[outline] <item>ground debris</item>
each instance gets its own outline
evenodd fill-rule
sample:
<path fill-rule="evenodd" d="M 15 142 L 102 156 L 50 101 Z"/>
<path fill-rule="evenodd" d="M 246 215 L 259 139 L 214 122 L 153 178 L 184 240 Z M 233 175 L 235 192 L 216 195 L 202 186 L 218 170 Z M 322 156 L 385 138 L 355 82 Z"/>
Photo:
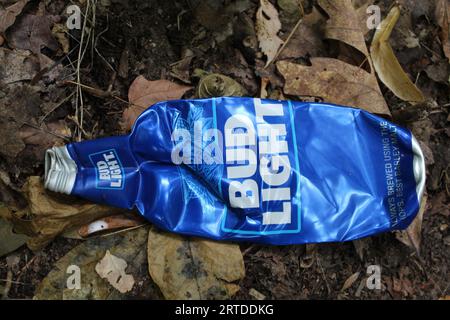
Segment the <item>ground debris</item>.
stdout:
<path fill-rule="evenodd" d="M 194 238 L 185 238 L 181 236 L 160 231 L 155 228 L 151 228 L 148 239 L 148 264 L 151 277 L 160 288 L 166 299 L 221 299 L 230 298 L 239 290 L 239 286 L 232 283 L 243 278 L 245 274 L 244 263 L 242 255 L 238 245 Z"/>

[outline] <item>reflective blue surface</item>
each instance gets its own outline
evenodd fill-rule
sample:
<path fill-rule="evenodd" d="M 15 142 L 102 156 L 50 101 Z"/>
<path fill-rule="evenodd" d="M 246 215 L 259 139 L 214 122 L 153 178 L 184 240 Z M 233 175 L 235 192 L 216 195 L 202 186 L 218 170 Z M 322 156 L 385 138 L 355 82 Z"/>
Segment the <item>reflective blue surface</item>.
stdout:
<path fill-rule="evenodd" d="M 179 100 L 159 103 L 146 110 L 138 119 L 131 134 L 127 136 L 105 138 L 67 145 L 69 152 L 79 168 L 72 194 L 97 202 L 130 209 L 136 207 L 148 220 L 162 228 L 174 232 L 223 240 L 239 240 L 275 244 L 286 244 L 351 240 L 390 230 L 406 228 L 415 216 L 419 207 L 413 168 L 412 136 L 409 131 L 362 110 L 326 104 L 267 100 L 248 98 L 216 98 L 197 100 Z M 177 155 L 186 163 L 175 165 L 172 159 L 174 146 L 183 147 Z M 190 133 L 192 139 L 189 144 L 174 133 Z M 222 163 L 204 163 L 207 157 L 222 158 Z"/>

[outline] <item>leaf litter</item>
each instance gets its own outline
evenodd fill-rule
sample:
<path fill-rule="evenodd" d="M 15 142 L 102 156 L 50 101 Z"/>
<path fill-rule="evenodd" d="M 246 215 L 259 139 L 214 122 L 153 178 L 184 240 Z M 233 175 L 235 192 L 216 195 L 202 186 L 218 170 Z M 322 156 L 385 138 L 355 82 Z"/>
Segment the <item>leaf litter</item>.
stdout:
<path fill-rule="evenodd" d="M 371 74 L 362 69 L 337 59 L 329 58 L 311 58 L 311 66 L 307 66 L 285 61 L 280 61 L 276 63 L 278 71 L 282 74 L 285 79 L 284 93 L 291 95 L 320 97 L 326 102 L 340 104 L 362 108 L 370 112 L 385 115 L 390 114 L 384 99 L 380 91 L 375 77 Z"/>
<path fill-rule="evenodd" d="M 267 57 L 266 67 L 274 59 L 277 53 L 279 48 L 282 44 L 283 40 L 278 37 L 278 33 L 281 28 L 281 23 L 279 19 L 277 9 L 267 0 L 260 0 L 260 6 L 256 14 L 256 27 L 255 25 L 257 36 L 259 41 L 259 45 L 262 51 Z"/>
<path fill-rule="evenodd" d="M 414 84 L 403 70 L 394 53 L 393 50 L 388 41 L 392 31 L 400 15 L 400 7 L 394 6 L 386 17 L 381 23 L 379 29 L 375 32 L 370 49 L 375 69 L 381 81 L 397 96 L 405 101 L 416 102 L 421 102 L 425 99 L 422 93 Z"/>
<path fill-rule="evenodd" d="M 148 238 L 148 266 L 151 277 L 159 287 L 166 299 L 224 299 L 232 297 L 239 289 L 239 285 L 232 283 L 243 278 L 245 274 L 244 262 L 242 254 L 237 244 L 219 242 L 194 238 L 188 238 L 160 231 L 151 227 Z"/>
<path fill-rule="evenodd" d="M 133 288 L 135 281 L 132 275 L 126 273 L 125 270 L 127 266 L 127 262 L 125 260 L 111 254 L 109 250 L 107 250 L 104 257 L 99 261 L 95 267 L 95 271 L 100 275 L 100 277 L 105 279 L 115 288 L 120 292 L 123 293 L 129 292 Z"/>
<path fill-rule="evenodd" d="M 128 94 L 128 98 L 131 106 L 126 109 L 123 114 L 123 125 L 125 130 L 130 130 L 138 116 L 149 106 L 161 101 L 177 99 L 181 98 L 186 92 L 193 87 L 178 84 L 168 80 L 158 80 L 150 81 L 141 76 L 139 76 L 134 80 L 129 89 Z"/>

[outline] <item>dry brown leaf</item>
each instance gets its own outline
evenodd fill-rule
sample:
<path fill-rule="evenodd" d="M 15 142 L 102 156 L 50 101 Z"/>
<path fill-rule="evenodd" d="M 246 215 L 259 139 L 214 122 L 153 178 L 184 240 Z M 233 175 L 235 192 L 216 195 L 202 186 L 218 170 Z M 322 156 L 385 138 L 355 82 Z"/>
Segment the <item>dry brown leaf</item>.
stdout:
<path fill-rule="evenodd" d="M 169 100 L 178 99 L 182 97 L 188 90 L 192 89 L 192 87 L 178 84 L 167 80 L 161 80 L 149 81 L 142 76 L 138 76 L 131 85 L 128 92 L 128 98 L 131 105 L 124 111 L 122 119 L 124 130 L 130 130 L 138 116 L 146 109 L 150 106 L 158 102 Z"/>
<path fill-rule="evenodd" d="M 13 229 L 13 225 L 5 219 L 1 218 L 2 216 L 10 214 L 4 211 L 9 209 L 5 207 L 0 207 L 0 240 L 1 238 L 0 245 L 0 257 L 1 257 L 12 252 L 20 247 L 25 244 L 28 239 L 26 235 L 15 233 Z"/>
<path fill-rule="evenodd" d="M 285 61 L 281 61 L 276 64 L 279 71 L 285 79 L 284 93 L 292 95 L 321 97 L 327 102 L 356 107 L 366 110 L 373 113 L 390 116 L 390 112 L 379 89 L 377 81 L 373 74 L 371 74 L 362 69 L 339 60 L 331 58 L 311 58 L 312 66 L 306 66 Z"/>
<path fill-rule="evenodd" d="M 307 55 L 312 56 L 322 56 L 325 52 L 325 46 L 322 40 L 319 30 L 325 19 L 323 15 L 313 6 L 313 11 L 309 14 L 304 16 L 301 23 L 289 41 L 279 55 L 277 60 L 302 57 Z"/>
<path fill-rule="evenodd" d="M 422 198 L 418 214 L 416 216 L 412 222 L 406 230 L 396 232 L 396 238 L 401 242 L 411 248 L 416 250 L 416 252 L 420 252 L 421 237 L 423 216 L 425 211 L 427 207 L 427 195 L 424 194 Z"/>
<path fill-rule="evenodd" d="M 147 267 L 147 253 L 145 249 L 148 235 L 148 228 L 142 227 L 125 233 L 115 234 L 99 239 L 92 238 L 82 242 L 73 248 L 61 258 L 52 265 L 52 269 L 44 279 L 40 282 L 35 291 L 34 300 L 109 300 L 138 299 L 162 299 L 163 297 L 156 285 L 149 279 Z M 136 283 L 131 292 L 124 294 L 115 289 L 99 276 L 95 270 L 96 264 L 105 256 L 107 249 L 113 255 L 121 258 L 128 262 L 127 272 L 133 275 Z M 68 283 L 74 284 L 70 279 L 70 275 L 74 270 L 74 265 L 80 268 L 80 289 L 74 289 L 66 284 Z"/>
<path fill-rule="evenodd" d="M 450 42 L 449 35 L 450 37 L 449 26 L 450 4 L 447 0 L 437 0 L 435 11 L 435 17 L 437 22 L 441 29 L 440 33 L 440 37 L 442 44 L 443 50 L 446 57 L 450 60 Z"/>
<path fill-rule="evenodd" d="M 374 2 L 374 0 L 353 0 L 353 4 L 355 8 L 358 19 L 363 35 L 365 36 L 372 30 L 368 28 L 367 21 L 368 19 L 372 13 L 371 12 L 367 12 L 368 7 L 372 5 Z"/>
<path fill-rule="evenodd" d="M 31 250 L 36 250 L 41 249 L 59 234 L 68 229 L 77 226 L 81 226 L 94 220 L 102 217 L 118 213 L 124 210 L 95 204 L 87 203 L 69 196 L 52 193 L 45 189 L 40 177 L 36 176 L 30 176 L 23 188 L 24 195 L 28 202 L 28 208 L 11 215 L 7 217 L 15 226 L 19 232 L 22 232 L 32 237 L 27 243 Z"/>
<path fill-rule="evenodd" d="M 222 299 L 229 298 L 239 290 L 239 286 L 231 282 L 242 279 L 245 274 L 243 257 L 238 245 L 193 238 L 186 238 L 178 235 L 162 232 L 152 228 L 149 233 L 148 242 L 148 262 L 150 275 L 161 290 L 166 299 Z"/>
<path fill-rule="evenodd" d="M 25 6 L 29 1 L 30 0 L 20 0 L 15 3 L 11 5 L 3 10 L 0 10 L 0 34 L 3 34 L 10 26 L 14 24 L 16 18 L 22 11 Z"/>
<path fill-rule="evenodd" d="M 415 102 L 423 102 L 425 99 L 422 93 L 414 84 L 403 70 L 394 53 L 393 50 L 388 41 L 392 31 L 400 15 L 400 11 L 399 7 L 395 6 L 391 10 L 385 19 L 381 22 L 380 27 L 375 33 L 370 49 L 373 64 L 377 74 L 380 79 L 396 96 L 406 101 Z"/>
<path fill-rule="evenodd" d="M 4 84 L 9 84 L 25 80 L 31 80 L 36 74 L 39 70 L 39 62 L 29 51 L 25 50 L 10 50 L 6 48 L 0 48 L 0 81 Z"/>
<path fill-rule="evenodd" d="M 133 276 L 125 272 L 128 263 L 124 260 L 111 254 L 109 250 L 107 250 L 105 256 L 96 264 L 95 270 L 100 276 L 100 277 L 105 279 L 116 289 L 121 293 L 125 293 L 129 291 L 133 288 L 135 282 Z"/>
<path fill-rule="evenodd" d="M 357 272 L 353 274 L 348 278 L 347 278 L 343 285 L 343 288 L 342 286 L 341 291 L 344 291 L 351 287 L 359 277 L 360 273 L 361 272 Z"/>
<path fill-rule="evenodd" d="M 64 137 L 70 138 L 71 134 L 71 130 L 70 129 L 63 120 L 58 120 L 47 124 L 43 123 L 39 128 L 39 126 L 33 127 L 26 125 L 22 127 L 18 133 L 18 135 L 27 146 L 30 153 L 28 154 L 33 154 L 36 159 L 44 159 L 45 151 L 53 146 L 66 144 L 65 143 Z"/>
<path fill-rule="evenodd" d="M 3 98 L 0 98 L 0 105 L 2 106 L 0 109 L 0 155 L 6 159 L 13 161 L 16 156 L 26 147 L 19 135 L 20 129 L 25 122 L 30 123 L 38 115 L 40 114 L 40 106 L 42 102 L 39 91 L 39 88 L 27 85 L 16 85 L 11 88 Z M 5 89 L 9 89 L 9 87 L 4 87 Z"/>
<path fill-rule="evenodd" d="M 70 42 L 68 36 L 66 35 L 70 32 L 66 24 L 58 23 L 53 25 L 52 32 L 53 34 L 61 46 L 62 50 L 65 54 L 69 53 L 70 46 Z"/>
<path fill-rule="evenodd" d="M 277 9 L 267 0 L 260 0 L 260 6 L 256 14 L 256 25 L 255 25 L 257 37 L 259 42 L 259 46 L 264 54 L 267 56 L 266 67 L 274 59 L 276 55 L 278 50 L 282 44 L 283 40 L 279 38 L 277 34 L 281 28 L 281 23 L 279 19 Z"/>
<path fill-rule="evenodd" d="M 337 1 L 327 0 L 318 0 L 319 6 L 328 14 L 330 18 L 327 22 L 325 29 L 325 37 L 343 42 L 355 48 L 367 57 L 369 54 L 365 43 L 364 34 L 365 30 L 361 29 L 361 24 L 356 10 L 352 3 L 352 0 L 341 0 Z"/>
<path fill-rule="evenodd" d="M 14 48 L 29 50 L 36 54 L 40 54 L 41 48 L 45 47 L 55 51 L 59 48 L 59 45 L 53 36 L 51 28 L 54 23 L 59 21 L 59 17 L 50 15 L 40 16 L 27 14 L 19 18 L 16 23 L 8 30 L 7 37 L 9 44 Z"/>

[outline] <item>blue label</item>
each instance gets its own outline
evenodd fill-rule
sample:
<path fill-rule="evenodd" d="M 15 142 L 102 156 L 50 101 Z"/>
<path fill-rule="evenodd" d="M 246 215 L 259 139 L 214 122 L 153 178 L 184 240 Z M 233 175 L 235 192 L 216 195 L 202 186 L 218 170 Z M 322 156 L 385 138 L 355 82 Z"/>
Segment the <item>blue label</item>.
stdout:
<path fill-rule="evenodd" d="M 88 155 L 96 171 L 96 189 L 116 189 L 121 190 L 124 186 L 124 171 L 122 165 L 118 156 L 114 149 L 98 152 Z"/>
<path fill-rule="evenodd" d="M 221 193 L 225 191 L 224 197 L 228 199 L 232 211 L 225 207 L 225 212 L 221 227 L 224 232 L 253 235 L 300 233 L 301 228 L 300 175 L 298 148 L 291 102 L 273 101 L 268 103 L 258 99 L 253 99 L 253 117 L 242 114 L 236 114 L 219 122 L 220 129 L 224 136 L 225 160 L 225 169 L 224 176 L 227 182 L 223 187 L 223 179 L 219 179 L 218 188 Z M 213 113 L 214 123 L 217 129 L 217 117 L 216 104 L 213 99 Z M 242 224 L 242 216 L 246 216 L 246 223 Z"/>

